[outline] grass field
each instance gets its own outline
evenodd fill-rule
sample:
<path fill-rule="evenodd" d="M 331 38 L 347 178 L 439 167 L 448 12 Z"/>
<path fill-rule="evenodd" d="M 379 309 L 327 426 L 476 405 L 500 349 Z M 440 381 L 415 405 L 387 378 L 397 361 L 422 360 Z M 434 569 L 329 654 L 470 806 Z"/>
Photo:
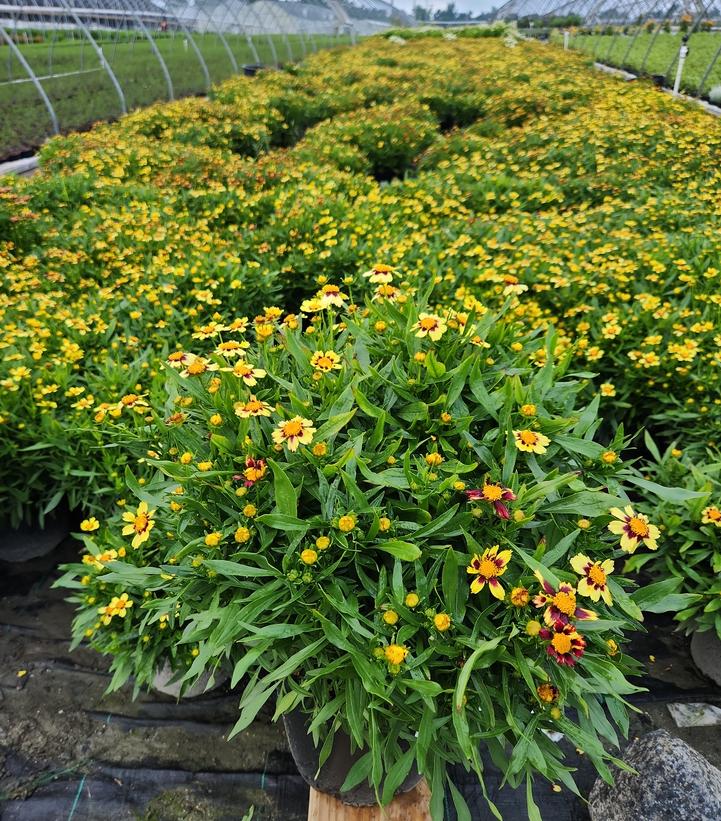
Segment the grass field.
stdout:
<path fill-rule="evenodd" d="M 33 43 L 21 46 L 22 53 L 38 77 L 45 78 L 41 82 L 54 108 L 62 131 L 81 129 L 96 121 L 115 118 L 122 112 L 119 97 L 96 52 L 87 41 L 65 39 L 52 43 Z M 28 81 L 26 72 L 5 44 L 0 46 L 0 160 L 12 157 L 39 146 L 52 132 L 51 118 L 33 83 Z M 146 38 L 118 41 L 113 34 L 112 39 L 98 41 L 105 57 L 121 85 L 129 111 L 168 98 L 168 87 L 159 62 Z M 255 35 L 251 42 L 243 35 L 226 34 L 225 38 L 238 66 L 259 62 L 266 65 L 298 59 L 315 49 L 335 45 L 345 40 L 325 35 L 314 35 L 312 40 L 302 35 Z M 206 92 L 206 82 L 200 61 L 192 47 L 181 34 L 156 38 L 156 44 L 170 73 L 175 98 Z M 234 67 L 224 43 L 216 34 L 195 34 L 194 39 L 203 56 L 212 82 L 217 83 L 234 74 Z"/>
<path fill-rule="evenodd" d="M 637 72 L 642 71 L 650 75 L 666 75 L 667 84 L 673 84 L 676 68 L 676 60 L 682 37 L 681 33 L 660 33 L 653 42 L 654 35 L 644 32 L 636 35 L 632 32 L 626 35 L 577 35 L 571 39 L 571 46 L 594 56 L 598 61 Z M 721 34 L 717 32 L 697 32 L 690 37 L 689 44 L 690 49 L 685 65 L 682 80 L 682 89 L 698 96 L 708 95 L 710 89 L 721 83 L 721 55 L 701 89 L 701 84 L 707 68 L 721 47 Z"/>

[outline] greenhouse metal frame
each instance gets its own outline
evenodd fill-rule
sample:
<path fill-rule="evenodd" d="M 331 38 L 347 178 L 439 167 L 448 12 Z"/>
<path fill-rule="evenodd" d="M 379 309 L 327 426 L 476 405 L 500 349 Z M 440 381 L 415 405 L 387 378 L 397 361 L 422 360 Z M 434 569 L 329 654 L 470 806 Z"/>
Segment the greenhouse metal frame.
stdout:
<path fill-rule="evenodd" d="M 541 37 L 588 54 L 597 62 L 626 70 L 638 76 L 651 76 L 659 86 L 665 86 L 721 105 L 721 2 L 717 0 L 572 0 L 565 2 L 554 0 L 510 0 L 499 9 L 496 15 L 497 20 L 517 21 L 521 30 L 532 36 Z"/>
<path fill-rule="evenodd" d="M 110 119 L 155 102 L 208 93 L 212 85 L 240 72 L 252 73 L 259 67 L 277 67 L 302 59 L 321 48 L 357 42 L 357 37 L 413 21 L 384 0 L 227 0 L 0 0 L 0 141 L 0 159 L 23 154 L 34 147 L 33 131 L 42 138 L 64 131 L 83 128 L 99 120 Z M 15 122 L 27 115 L 25 133 L 17 134 Z"/>

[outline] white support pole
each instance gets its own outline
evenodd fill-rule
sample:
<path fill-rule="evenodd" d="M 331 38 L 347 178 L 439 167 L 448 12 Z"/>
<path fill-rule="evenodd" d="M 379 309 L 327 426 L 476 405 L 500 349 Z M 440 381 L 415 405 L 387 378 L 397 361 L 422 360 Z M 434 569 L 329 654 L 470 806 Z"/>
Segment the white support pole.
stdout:
<path fill-rule="evenodd" d="M 568 50 L 569 48 L 569 39 L 570 33 L 568 30 L 564 30 L 563 35 L 564 50 Z"/>
<path fill-rule="evenodd" d="M 688 47 L 684 42 L 679 49 L 679 54 L 678 63 L 674 85 L 673 92 L 673 96 L 675 97 L 679 96 L 680 87 L 683 71 L 685 61 L 689 51 Z"/>

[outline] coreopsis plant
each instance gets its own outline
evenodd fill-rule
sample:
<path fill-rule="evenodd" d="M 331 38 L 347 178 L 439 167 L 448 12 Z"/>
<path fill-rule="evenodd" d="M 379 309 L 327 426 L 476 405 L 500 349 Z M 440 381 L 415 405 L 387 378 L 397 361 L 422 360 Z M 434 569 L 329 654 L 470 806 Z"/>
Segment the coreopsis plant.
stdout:
<path fill-rule="evenodd" d="M 233 665 L 232 686 L 242 686 L 237 733 L 249 725 L 267 702 L 274 701 L 276 718 L 297 708 L 305 712 L 323 763 L 330 754 L 335 733 L 344 731 L 364 753 L 345 781 L 346 790 L 367 778 L 386 803 L 414 765 L 429 780 L 434 818 L 442 818 L 447 765 L 461 763 L 484 778 L 478 750 L 483 743 L 512 786 L 540 775 L 575 790 L 570 770 L 547 731 L 558 730 L 583 749 L 606 780 L 613 757 L 603 748 L 628 728 L 625 697 L 639 689 L 625 678 L 639 667 L 621 651 L 625 630 L 634 629 L 655 592 L 634 591 L 620 575 L 622 557 L 653 545 L 627 541 L 614 523 L 630 504 L 623 487 L 622 430 L 608 443 L 597 442 L 598 399 L 585 408 L 576 405 L 587 375 L 567 371 L 571 355 L 555 360 L 553 337 L 528 336 L 516 322 L 480 308 L 472 315 L 433 308 L 428 293 L 413 292 L 390 266 L 378 265 L 366 274 L 372 291 L 361 305 L 335 284 L 326 284 L 293 315 L 271 308 L 253 320 L 241 316 L 215 320 L 195 334 L 197 344 L 168 357 L 167 404 L 154 409 L 156 449 L 143 468 L 157 471 L 142 483 L 129 474 L 129 494 L 123 512 L 85 536 L 88 552 L 81 565 L 69 568 L 63 583 L 78 587 L 75 635 L 116 656 L 114 687 L 135 670 L 147 681 L 154 666 L 171 656 L 178 678 L 188 683 L 229 660 Z M 162 620 L 173 628 L 173 651 L 156 638 Z M 653 525 L 635 512 L 622 527 L 639 530 Z M 547 350 L 543 367 L 534 366 L 539 348 Z M 450 786 L 457 807 L 464 807 L 460 793 Z"/>
<path fill-rule="evenodd" d="M 673 595 L 673 609 L 677 611 L 675 616 L 686 632 L 714 630 L 721 639 L 721 463 L 716 452 L 708 451 L 705 460 L 697 464 L 672 442 L 663 452 L 647 433 L 645 443 L 652 458 L 644 464 L 645 480 L 641 480 L 648 494 L 654 494 L 656 499 L 652 505 L 650 496 L 643 508 L 649 511 L 653 508 L 656 519 L 663 531 L 663 542 L 659 551 L 651 554 L 637 554 L 628 559 L 628 571 L 643 569 L 670 586 L 674 580 L 680 583 L 679 592 Z"/>

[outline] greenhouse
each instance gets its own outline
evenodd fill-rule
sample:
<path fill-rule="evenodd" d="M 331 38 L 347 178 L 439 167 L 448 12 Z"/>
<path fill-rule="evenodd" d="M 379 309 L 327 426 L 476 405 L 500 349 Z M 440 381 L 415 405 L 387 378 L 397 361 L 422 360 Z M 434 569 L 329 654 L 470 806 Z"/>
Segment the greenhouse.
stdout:
<path fill-rule="evenodd" d="M 0 10 L 0 811 L 3 821 L 107 821 L 718 821 L 721 816 L 721 12 L 717 4 L 512 1 L 493 11 L 464 6 L 414 7 L 378 0 L 5 0 Z"/>

